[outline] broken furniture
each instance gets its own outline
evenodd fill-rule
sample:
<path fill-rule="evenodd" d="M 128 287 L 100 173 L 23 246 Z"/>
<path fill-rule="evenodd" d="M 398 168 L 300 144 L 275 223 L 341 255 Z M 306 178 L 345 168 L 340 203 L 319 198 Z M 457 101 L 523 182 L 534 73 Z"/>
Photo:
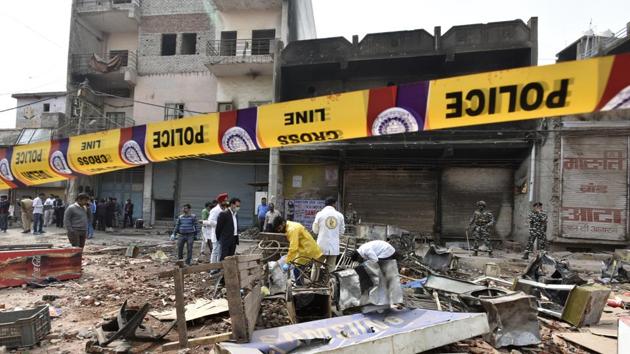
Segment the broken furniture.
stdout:
<path fill-rule="evenodd" d="M 383 260 L 379 261 L 367 261 L 354 268 L 346 269 L 334 272 L 331 277 L 332 293 L 332 301 L 338 311 L 342 311 L 350 308 L 359 307 L 363 307 L 362 311 L 377 310 L 381 308 L 388 308 L 393 304 L 398 304 L 403 303 L 403 299 L 398 270 L 397 262 L 394 260 Z"/>
<path fill-rule="evenodd" d="M 299 260 L 306 257 L 299 257 L 293 261 L 293 270 L 288 273 L 285 299 L 286 299 L 287 310 L 291 323 L 300 323 L 332 317 L 331 300 L 331 291 L 329 283 L 330 275 L 327 270 L 324 263 L 309 258 L 306 262 Z M 319 279 L 311 282 L 310 278 L 312 267 L 320 267 Z M 298 263 L 307 263 L 302 265 Z"/>
<path fill-rule="evenodd" d="M 34 248 L 38 245 L 27 245 L 22 249 L 15 249 L 12 247 L 0 246 L 0 288 L 18 286 L 31 282 L 36 283 L 43 281 L 49 278 L 54 278 L 57 280 L 63 280 L 76 279 L 81 277 L 82 271 L 81 265 L 82 259 L 82 249 L 73 247 L 69 248 L 50 248 L 50 245 L 46 244 L 39 248 Z"/>
<path fill-rule="evenodd" d="M 480 298 L 479 300 L 485 311 L 488 315 L 488 319 L 490 327 L 490 332 L 484 336 L 484 339 L 497 348 L 509 346 L 525 346 L 541 343 L 540 328 L 537 316 L 537 303 L 535 297 L 520 292 L 516 293 L 489 298 Z"/>
<path fill-rule="evenodd" d="M 271 261 L 278 261 L 281 257 L 282 254 L 287 254 L 288 250 L 288 241 L 285 234 L 265 232 L 262 232 L 258 234 L 257 238 L 259 242 L 254 252 L 258 253 L 262 253 L 262 261 L 265 263 Z"/>
<path fill-rule="evenodd" d="M 577 327 L 580 327 L 598 323 L 610 293 L 610 289 L 600 285 L 584 285 L 580 286 L 565 284 L 547 284 L 525 279 L 515 279 L 513 290 L 519 290 L 538 298 L 540 303 L 538 310 L 542 313 L 561 319 Z M 550 302 L 540 301 L 541 293 L 551 300 Z"/>
<path fill-rule="evenodd" d="M 8 349 L 12 349 L 22 347 L 30 347 L 40 342 L 50 332 L 51 326 L 48 306 L 44 305 L 36 308 L 16 311 L 0 312 L 0 347 L 4 346 Z"/>
<path fill-rule="evenodd" d="M 162 346 L 163 351 L 205 344 L 213 344 L 217 342 L 232 339 L 239 343 L 244 343 L 249 341 L 253 332 L 261 305 L 262 297 L 261 287 L 263 278 L 262 273 L 261 254 L 254 255 L 234 256 L 225 258 L 221 263 L 210 263 L 184 267 L 183 262 L 179 261 L 173 271 L 164 272 L 159 274 L 159 278 L 173 277 L 175 282 L 177 328 L 180 341 L 166 344 Z M 225 282 L 226 294 L 232 328 L 232 332 L 188 340 L 184 294 L 184 275 L 223 269 L 223 277 Z"/>
<path fill-rule="evenodd" d="M 610 289 L 600 285 L 595 284 L 593 285 L 586 285 L 578 286 L 572 289 L 564 306 L 561 319 L 577 327 L 587 326 L 599 323 L 601 316 L 610 294 Z"/>
<path fill-rule="evenodd" d="M 425 255 L 422 258 L 422 263 L 434 270 L 438 272 L 444 272 L 455 269 L 457 265 L 457 258 L 453 254 L 450 249 L 448 249 L 431 244 Z"/>
<path fill-rule="evenodd" d="M 356 314 L 268 329 L 255 331 L 252 336 L 252 342 L 245 344 L 219 343 L 215 345 L 215 353 L 272 353 L 298 351 L 307 351 L 311 353 L 352 353 L 411 354 L 425 351 L 462 340 L 485 334 L 489 329 L 486 313 L 455 313 L 416 309 L 406 310 L 392 310 L 382 313 Z"/>

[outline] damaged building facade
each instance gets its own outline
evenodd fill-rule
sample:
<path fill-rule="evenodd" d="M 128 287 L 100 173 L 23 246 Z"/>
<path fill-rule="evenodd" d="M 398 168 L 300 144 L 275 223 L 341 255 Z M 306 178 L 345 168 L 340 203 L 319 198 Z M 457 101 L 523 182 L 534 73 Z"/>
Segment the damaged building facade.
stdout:
<path fill-rule="evenodd" d="M 418 234 L 432 236 L 443 241 L 462 240 L 477 200 L 485 200 L 497 221 L 492 235 L 496 241 L 513 239 L 524 242 L 527 238 L 526 219 L 531 199 L 528 191 L 530 166 L 528 158 L 536 137 L 537 121 L 528 121 L 508 124 L 483 126 L 426 133 L 415 133 L 276 149 L 271 152 L 269 194 L 284 202 L 285 214 L 307 219 L 327 195 L 337 196 L 344 209 L 351 202 L 362 222 L 393 224 Z M 369 34 L 359 41 L 356 35 L 351 42 L 341 37 L 312 40 L 289 43 L 283 51 L 278 82 L 279 100 L 284 101 L 326 95 L 355 90 L 409 84 L 426 80 L 496 70 L 537 65 L 537 18 L 531 18 L 526 24 L 522 20 L 455 26 L 444 33 L 437 26 L 432 33 L 422 30 Z M 405 106 L 405 86 L 398 86 L 396 106 Z M 376 101 L 385 90 L 370 90 L 370 102 Z M 379 115 L 378 107 L 368 107 L 368 117 Z"/>
<path fill-rule="evenodd" d="M 629 213 L 628 203 L 629 193 L 628 154 L 630 134 L 630 113 L 626 110 L 612 110 L 598 113 L 544 120 L 540 130 L 541 139 L 537 145 L 538 154 L 532 154 L 536 167 L 535 178 L 539 187 L 537 193 L 549 210 L 548 238 L 555 244 L 564 248 L 579 250 L 595 247 L 613 247 L 626 246 L 630 238 L 628 231 Z M 593 57 L 618 54 L 630 51 L 630 22 L 626 27 L 614 33 L 595 34 L 590 31 L 557 54 L 558 62 L 589 59 Z"/>
<path fill-rule="evenodd" d="M 112 0 L 100 1 L 74 0 L 72 8 L 68 73 L 68 113 L 71 131 L 60 132 L 65 136 L 143 124 L 156 121 L 177 119 L 203 113 L 252 107 L 273 101 L 274 48 L 277 42 L 313 38 L 315 33 L 311 1 L 266 0 L 262 1 L 235 1 Z M 134 218 L 143 218 L 146 224 L 171 224 L 180 204 L 191 203 L 199 211 L 207 201 L 221 192 L 240 197 L 243 202 L 241 223 L 245 225 L 253 223 L 254 194 L 266 184 L 268 152 L 260 151 L 227 156 L 166 162 L 90 177 L 82 177 L 70 182 L 69 198 L 83 190 L 100 197 L 117 197 L 119 201 L 131 198 L 136 207 Z"/>

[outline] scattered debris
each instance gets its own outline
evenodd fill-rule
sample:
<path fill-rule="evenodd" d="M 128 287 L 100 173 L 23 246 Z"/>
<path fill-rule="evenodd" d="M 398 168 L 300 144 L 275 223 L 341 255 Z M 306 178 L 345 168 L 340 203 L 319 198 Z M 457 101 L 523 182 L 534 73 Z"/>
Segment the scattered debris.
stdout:
<path fill-rule="evenodd" d="M 585 285 L 576 287 L 572 289 L 564 306 L 562 317 L 563 320 L 577 327 L 588 326 L 599 322 L 608 298 L 611 292 L 609 288 L 594 284 L 595 285 Z"/>
<path fill-rule="evenodd" d="M 157 335 L 153 333 L 150 327 L 142 326 L 142 323 L 149 310 L 150 305 L 146 304 L 139 309 L 135 309 L 127 308 L 127 301 L 125 301 L 121 307 L 115 319 L 111 320 L 96 329 L 96 333 L 97 341 L 86 345 L 86 350 L 90 353 L 98 353 L 110 350 L 118 350 L 111 347 L 127 346 L 127 344 L 118 342 L 114 343 L 116 341 L 125 341 L 129 340 L 157 342 L 162 340 L 175 325 L 175 321 L 162 333 Z"/>
<path fill-rule="evenodd" d="M 199 300 L 185 306 L 185 317 L 187 322 L 205 317 L 228 312 L 228 303 L 226 299 L 218 299 L 214 300 L 202 299 L 197 299 Z M 160 321 L 173 321 L 177 319 L 175 308 L 164 311 L 154 311 L 147 313 Z"/>
<path fill-rule="evenodd" d="M 490 333 L 483 337 L 496 348 L 511 346 L 524 346 L 541 343 L 540 329 L 537 317 L 537 308 L 536 299 L 532 296 L 519 292 L 519 293 L 487 298 L 480 298 L 480 302 L 488 315 L 488 319 L 490 326 Z"/>
<path fill-rule="evenodd" d="M 140 252 L 140 248 L 135 245 L 131 245 L 129 246 L 128 246 L 125 253 L 125 257 L 132 258 L 137 258 Z"/>
<path fill-rule="evenodd" d="M 596 353 L 607 354 L 613 353 L 617 352 L 617 344 L 615 340 L 601 336 L 594 335 L 590 333 L 582 332 L 566 332 L 557 334 L 562 338 L 574 343 L 591 351 Z"/>
<path fill-rule="evenodd" d="M 431 244 L 425 255 L 422 258 L 422 262 L 427 266 L 436 271 L 440 272 L 444 272 L 448 270 L 452 270 L 456 268 L 456 259 L 450 249 L 439 247 L 433 244 Z"/>
<path fill-rule="evenodd" d="M 169 257 L 161 250 L 157 250 L 156 252 L 150 255 L 150 258 L 155 261 L 158 261 L 162 263 L 168 261 L 169 259 Z"/>

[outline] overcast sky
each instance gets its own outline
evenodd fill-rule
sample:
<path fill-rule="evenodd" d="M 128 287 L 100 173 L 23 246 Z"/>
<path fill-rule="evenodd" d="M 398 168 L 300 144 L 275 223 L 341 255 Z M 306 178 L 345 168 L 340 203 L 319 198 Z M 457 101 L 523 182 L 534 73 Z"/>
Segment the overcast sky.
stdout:
<path fill-rule="evenodd" d="M 532 16 L 539 17 L 539 64 L 553 63 L 556 53 L 575 40 L 591 27 L 596 33 L 609 29 L 617 33 L 630 19 L 630 0 L 587 1 L 583 0 L 525 0 L 521 1 L 495 0 L 439 0 L 435 1 L 413 0 L 313 0 L 318 37 L 344 36 L 350 40 L 354 33 L 362 37 L 368 33 L 425 28 L 431 34 L 434 26 L 441 26 L 443 34 L 452 26 L 457 25 L 521 19 L 525 22 Z M 66 64 L 71 0 L 1 0 L 0 5 L 0 36 L 3 49 L 0 64 L 0 110 L 16 106 L 15 100 L 10 97 L 12 92 L 65 91 Z M 0 113 L 0 128 L 10 128 L 15 126 L 15 111 Z"/>

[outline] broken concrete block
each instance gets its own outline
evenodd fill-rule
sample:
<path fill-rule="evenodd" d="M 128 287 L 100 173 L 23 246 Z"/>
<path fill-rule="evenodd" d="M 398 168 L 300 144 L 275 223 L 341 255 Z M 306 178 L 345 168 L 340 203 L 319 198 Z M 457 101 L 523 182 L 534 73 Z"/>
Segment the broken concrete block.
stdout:
<path fill-rule="evenodd" d="M 488 320 L 490 327 L 490 332 L 484 336 L 485 340 L 492 344 L 495 348 L 499 348 L 507 346 L 524 346 L 541 343 L 539 322 L 537 317 L 538 311 L 536 298 L 521 292 L 513 294 L 506 295 L 490 298 L 481 298 L 479 299 L 488 316 Z"/>
<path fill-rule="evenodd" d="M 565 304 L 562 314 L 562 320 L 563 320 L 577 327 L 580 327 L 598 323 L 601 317 L 604 308 L 611 291 L 610 289 L 595 283 L 594 285 L 585 285 L 576 287 L 572 289 Z"/>

